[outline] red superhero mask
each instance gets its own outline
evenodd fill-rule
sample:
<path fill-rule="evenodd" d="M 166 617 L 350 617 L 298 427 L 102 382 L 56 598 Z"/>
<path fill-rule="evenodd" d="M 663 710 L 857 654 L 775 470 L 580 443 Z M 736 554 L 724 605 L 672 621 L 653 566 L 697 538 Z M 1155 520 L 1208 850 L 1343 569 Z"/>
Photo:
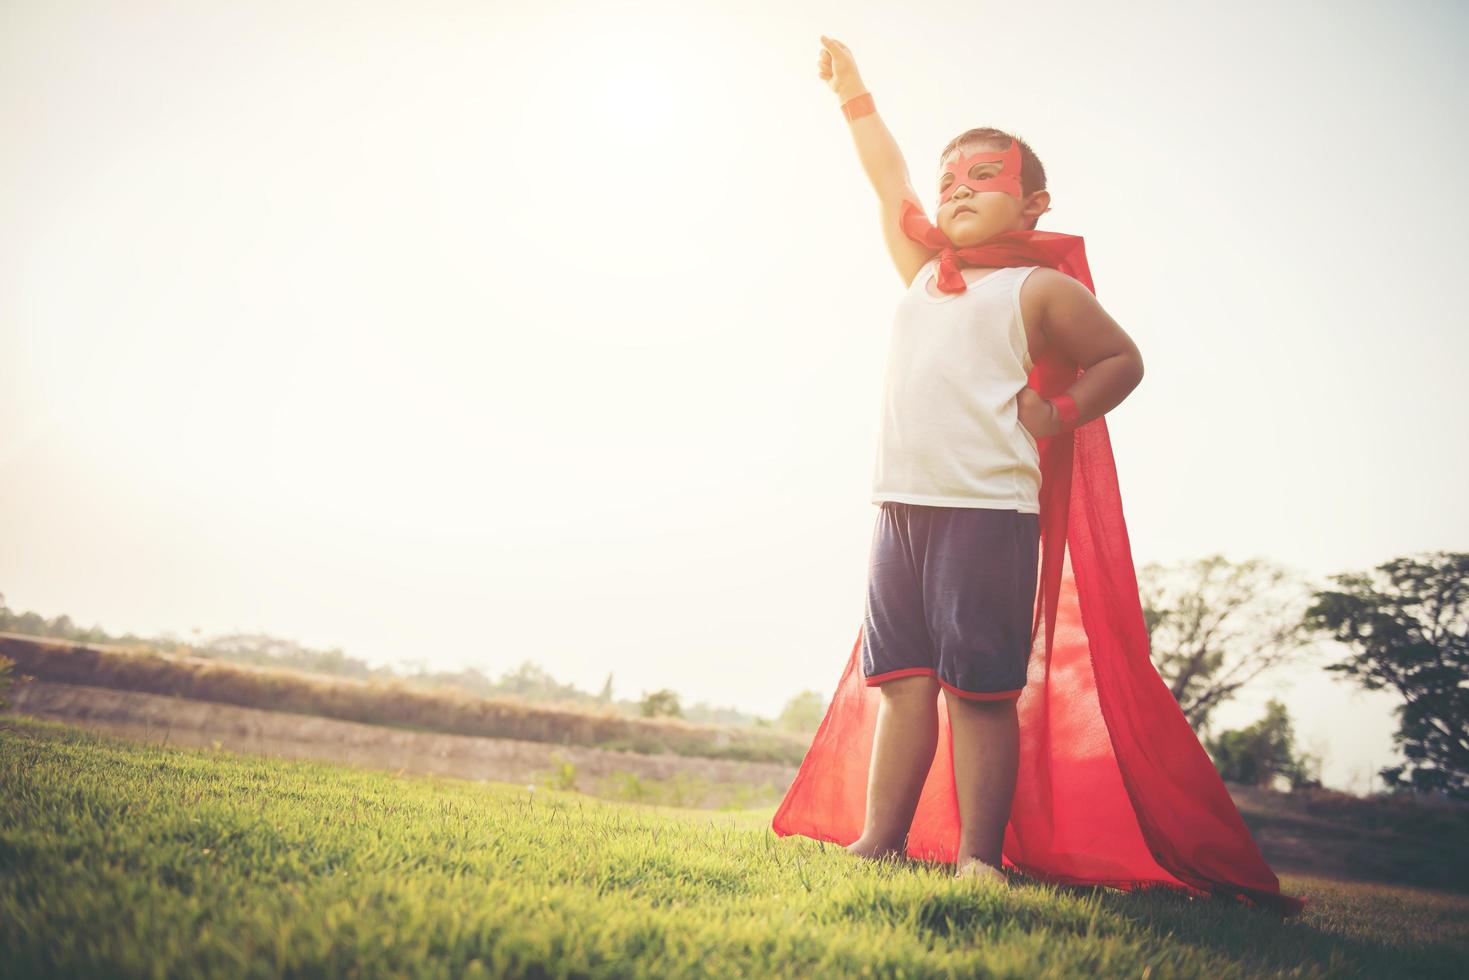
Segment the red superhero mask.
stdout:
<path fill-rule="evenodd" d="M 940 176 L 940 206 L 946 203 L 956 188 L 962 184 L 975 193 L 1000 192 L 1009 194 L 1018 199 L 1023 199 L 1021 176 L 1022 163 L 1018 141 L 1012 140 L 1009 148 L 1000 152 L 982 151 L 964 155 L 946 165 L 944 174 Z M 979 164 L 988 164 L 976 169 Z"/>
<path fill-rule="evenodd" d="M 1081 243 L 1079 236 L 1041 232 L 1035 229 L 1002 233 L 976 245 L 956 247 L 949 237 L 931 223 L 921 208 L 911 200 L 903 200 L 899 225 L 907 236 L 938 252 L 939 262 L 937 276 L 938 290 L 947 293 L 964 292 L 967 288 L 960 269 L 961 265 L 1002 265 L 1051 264 L 1037 258 L 1036 246 L 1065 251 Z M 963 155 L 948 164 L 940 178 L 940 208 L 949 201 L 954 191 L 961 183 L 975 193 L 1005 193 L 1023 201 L 1020 144 L 1013 138 L 1005 151 L 984 151 Z"/>

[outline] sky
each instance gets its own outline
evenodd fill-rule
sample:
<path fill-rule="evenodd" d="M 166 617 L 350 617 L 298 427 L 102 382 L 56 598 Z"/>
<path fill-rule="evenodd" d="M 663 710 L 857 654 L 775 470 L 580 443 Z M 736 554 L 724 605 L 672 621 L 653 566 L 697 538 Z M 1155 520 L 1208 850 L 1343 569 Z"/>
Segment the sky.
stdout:
<path fill-rule="evenodd" d="M 101 3 L 0 1 L 0 590 L 11 607 L 139 634 L 263 632 L 372 661 L 503 672 L 528 659 L 590 691 L 612 673 L 618 698 L 668 686 L 684 697 L 773 716 L 801 689 L 832 693 L 860 627 L 874 506 L 869 500 L 888 329 L 903 286 L 884 249 L 876 206 L 833 92 L 816 74 L 822 33 L 847 43 L 932 215 L 939 150 L 962 130 L 990 124 L 1020 134 L 1045 162 L 1053 206 L 1039 227 L 1084 236 L 1099 299 L 1143 352 L 1145 380 L 1107 416 L 1135 563 L 1265 557 L 1315 584 L 1410 553 L 1469 550 L 1463 366 L 1469 358 L 1458 287 L 1469 238 L 1463 6 L 1452 3 L 1006 4 L 567 2 Z M 1217 715 L 1225 726 L 1253 722 L 1270 695 L 1287 698 L 1302 745 L 1326 750 L 1326 783 L 1359 792 L 1392 757 L 1392 697 L 1360 692 L 1312 667 L 1257 685 Z"/>

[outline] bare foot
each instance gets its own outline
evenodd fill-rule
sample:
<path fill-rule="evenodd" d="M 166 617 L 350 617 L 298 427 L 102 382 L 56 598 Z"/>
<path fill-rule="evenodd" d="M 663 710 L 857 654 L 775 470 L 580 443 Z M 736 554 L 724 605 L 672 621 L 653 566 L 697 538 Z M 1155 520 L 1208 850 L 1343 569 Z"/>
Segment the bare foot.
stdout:
<path fill-rule="evenodd" d="M 973 857 L 960 859 L 954 878 L 962 879 L 989 880 L 1008 886 L 1008 877 L 1003 870 Z"/>
<path fill-rule="evenodd" d="M 904 853 L 904 848 L 880 845 L 871 843 L 860 838 L 845 848 L 847 852 L 860 857 L 875 860 L 900 858 Z"/>

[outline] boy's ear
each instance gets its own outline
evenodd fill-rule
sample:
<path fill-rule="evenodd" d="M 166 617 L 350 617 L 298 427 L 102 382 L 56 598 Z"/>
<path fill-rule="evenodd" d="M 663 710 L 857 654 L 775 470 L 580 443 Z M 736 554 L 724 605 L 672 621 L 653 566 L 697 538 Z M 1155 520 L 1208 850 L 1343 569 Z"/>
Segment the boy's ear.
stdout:
<path fill-rule="evenodd" d="M 1050 202 L 1051 198 L 1049 192 L 1045 190 L 1041 190 L 1034 193 L 1024 205 L 1022 209 L 1022 216 L 1029 221 L 1033 222 L 1038 219 L 1040 215 L 1050 210 Z"/>

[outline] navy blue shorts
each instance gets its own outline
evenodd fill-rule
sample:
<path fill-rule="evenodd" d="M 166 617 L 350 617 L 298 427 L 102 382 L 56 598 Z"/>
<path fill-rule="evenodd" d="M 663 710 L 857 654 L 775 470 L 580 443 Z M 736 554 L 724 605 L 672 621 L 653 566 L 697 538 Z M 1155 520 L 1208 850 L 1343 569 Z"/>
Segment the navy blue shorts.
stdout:
<path fill-rule="evenodd" d="M 1038 571 L 1040 526 L 1039 515 L 1004 509 L 924 506 L 884 500 L 876 522 L 869 561 L 868 590 L 862 640 L 864 682 L 871 687 L 894 678 L 923 674 L 935 676 L 942 687 L 958 696 L 978 700 L 1019 698 L 1027 678 Z"/>

